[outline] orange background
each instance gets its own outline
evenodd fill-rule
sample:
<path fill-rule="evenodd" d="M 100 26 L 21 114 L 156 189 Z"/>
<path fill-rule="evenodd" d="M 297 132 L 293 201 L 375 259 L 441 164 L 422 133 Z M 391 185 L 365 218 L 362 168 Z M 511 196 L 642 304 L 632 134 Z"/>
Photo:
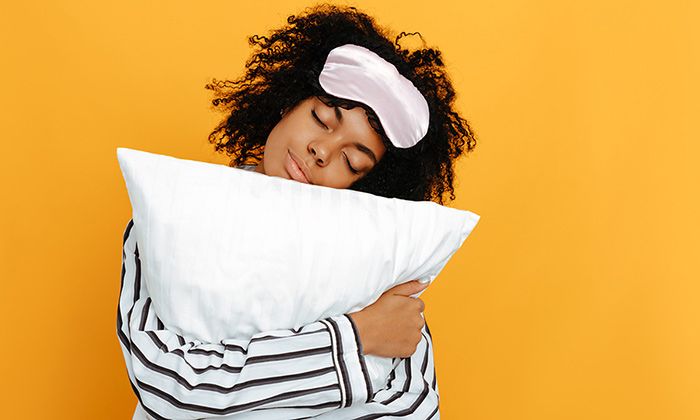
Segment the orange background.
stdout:
<path fill-rule="evenodd" d="M 367 1 L 353 3 L 396 31 L 420 31 L 428 43 L 442 49 L 458 94 L 458 107 L 478 135 L 477 150 L 459 163 L 457 200 L 449 205 L 473 211 L 483 216 L 476 229 L 423 297 L 434 341 L 443 419 L 531 419 L 700 419 L 700 258 L 699 185 L 700 10 L 697 2 L 508 0 L 499 2 Z M 112 2 L 76 1 L 6 2 L 0 15 L 1 74 L 0 119 L 2 197 L 0 236 L 2 347 L 1 417 L 11 419 L 130 419 L 135 404 L 115 332 L 122 236 L 131 209 L 116 158 L 117 145 L 190 159 L 224 163 L 205 138 L 221 116 L 209 109 L 210 92 L 202 86 L 212 78 L 238 77 L 249 52 L 246 36 L 268 32 L 310 3 L 298 1 L 235 2 L 129 1 Z"/>

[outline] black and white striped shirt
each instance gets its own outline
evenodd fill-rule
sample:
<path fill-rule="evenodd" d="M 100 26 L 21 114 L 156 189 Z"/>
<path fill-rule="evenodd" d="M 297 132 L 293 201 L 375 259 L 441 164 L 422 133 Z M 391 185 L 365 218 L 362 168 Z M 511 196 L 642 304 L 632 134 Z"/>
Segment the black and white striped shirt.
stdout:
<path fill-rule="evenodd" d="M 216 418 L 243 420 L 252 419 L 276 419 L 285 420 L 315 417 L 321 419 L 439 419 L 439 396 L 434 366 L 431 336 L 426 321 L 422 339 L 412 357 L 396 359 L 386 387 L 372 390 L 357 330 L 351 318 L 346 315 L 332 316 L 295 329 L 283 329 L 258 333 L 249 340 L 229 339 L 216 343 L 205 343 L 191 337 L 181 336 L 166 329 L 154 311 L 142 278 L 138 247 L 133 231 L 134 223 L 130 219 L 124 233 L 120 292 L 117 314 L 117 334 L 123 353 L 130 382 L 142 408 L 154 419 L 181 419 Z"/>

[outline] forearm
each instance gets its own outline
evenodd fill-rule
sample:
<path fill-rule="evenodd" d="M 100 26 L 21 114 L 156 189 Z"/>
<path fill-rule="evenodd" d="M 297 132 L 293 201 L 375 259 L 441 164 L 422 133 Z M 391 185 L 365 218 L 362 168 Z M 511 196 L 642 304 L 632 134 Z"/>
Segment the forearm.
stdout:
<path fill-rule="evenodd" d="M 314 418 L 324 420 L 377 419 L 392 419 L 397 418 L 417 420 L 439 419 L 439 396 L 435 371 L 432 342 L 427 323 L 422 330 L 423 336 L 413 355 L 408 358 L 402 358 L 400 362 L 391 373 L 386 388 L 375 391 L 370 401 L 339 409 L 320 415 Z"/>

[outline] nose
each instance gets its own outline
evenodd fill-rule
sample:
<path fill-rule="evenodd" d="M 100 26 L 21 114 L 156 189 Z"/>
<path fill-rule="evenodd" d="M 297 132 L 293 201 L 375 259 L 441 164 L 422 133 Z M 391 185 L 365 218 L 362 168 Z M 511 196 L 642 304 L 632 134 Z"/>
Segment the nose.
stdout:
<path fill-rule="evenodd" d="M 329 155 L 330 155 L 331 142 L 329 139 L 323 140 L 316 139 L 312 141 L 308 144 L 307 148 L 309 152 L 314 158 L 315 162 L 320 166 L 324 166 L 328 164 Z"/>

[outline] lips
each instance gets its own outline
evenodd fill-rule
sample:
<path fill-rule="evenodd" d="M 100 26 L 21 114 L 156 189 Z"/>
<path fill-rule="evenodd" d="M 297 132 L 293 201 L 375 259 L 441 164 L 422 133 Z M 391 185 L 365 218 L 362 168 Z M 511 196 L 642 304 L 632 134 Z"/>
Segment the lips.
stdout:
<path fill-rule="evenodd" d="M 297 181 L 310 184 L 309 179 L 304 170 L 304 169 L 290 152 L 288 153 L 285 166 L 288 172 L 293 179 Z"/>

